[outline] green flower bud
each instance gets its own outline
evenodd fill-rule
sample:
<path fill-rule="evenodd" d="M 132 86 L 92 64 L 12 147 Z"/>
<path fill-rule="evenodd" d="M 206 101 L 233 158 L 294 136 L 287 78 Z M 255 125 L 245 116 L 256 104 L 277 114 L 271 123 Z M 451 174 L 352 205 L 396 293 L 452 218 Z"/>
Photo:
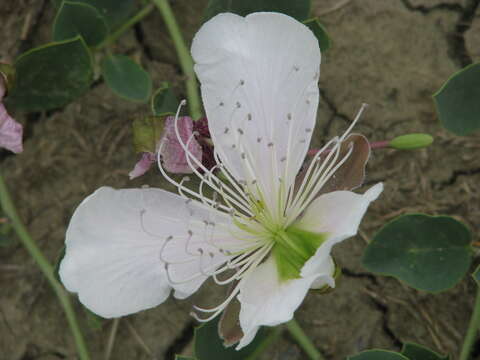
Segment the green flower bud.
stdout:
<path fill-rule="evenodd" d="M 409 150 L 427 147 L 433 142 L 433 138 L 431 135 L 419 133 L 412 134 L 408 134 L 400 136 L 395 138 L 389 142 L 389 147 L 396 149 L 403 150 Z"/>
<path fill-rule="evenodd" d="M 6 87 L 6 90 L 7 94 L 13 89 L 15 82 L 15 69 L 12 65 L 4 63 L 0 63 L 0 76 L 5 83 Z"/>
<path fill-rule="evenodd" d="M 136 153 L 147 152 L 155 153 L 157 143 L 160 139 L 161 135 L 163 131 L 164 123 L 164 117 L 159 117 L 152 116 L 148 117 L 135 119 L 132 125 L 133 131 L 133 141 Z"/>

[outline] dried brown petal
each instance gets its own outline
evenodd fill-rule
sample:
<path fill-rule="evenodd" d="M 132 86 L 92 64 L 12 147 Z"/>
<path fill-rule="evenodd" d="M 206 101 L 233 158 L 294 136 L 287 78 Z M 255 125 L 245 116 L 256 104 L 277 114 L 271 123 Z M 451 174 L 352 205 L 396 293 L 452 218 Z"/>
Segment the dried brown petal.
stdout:
<path fill-rule="evenodd" d="M 227 306 L 223 312 L 218 325 L 218 330 L 220 338 L 224 340 L 224 346 L 229 347 L 239 342 L 244 335 L 239 323 L 240 303 L 235 297 Z"/>
<path fill-rule="evenodd" d="M 345 162 L 331 177 L 322 187 L 318 193 L 317 196 L 322 194 L 340 190 L 352 190 L 362 185 L 365 178 L 365 167 L 370 155 L 370 145 L 366 137 L 360 134 L 351 134 L 342 142 L 339 156 L 338 157 L 337 164 L 346 155 L 352 143 L 353 149 L 349 157 Z M 298 188 L 302 182 L 310 164 L 311 159 L 304 167 L 297 177 L 296 182 L 296 187 Z M 324 160 L 328 153 L 326 152 L 319 157 Z"/>
<path fill-rule="evenodd" d="M 319 195 L 333 191 L 344 190 L 352 190 L 359 187 L 363 184 L 365 177 L 365 168 L 370 155 L 370 146 L 366 137 L 360 134 L 351 134 L 342 142 L 339 158 L 338 156 L 339 161 L 348 153 L 350 144 L 353 144 L 353 149 L 351 154 L 344 164 L 338 169 L 322 188 L 319 193 Z"/>

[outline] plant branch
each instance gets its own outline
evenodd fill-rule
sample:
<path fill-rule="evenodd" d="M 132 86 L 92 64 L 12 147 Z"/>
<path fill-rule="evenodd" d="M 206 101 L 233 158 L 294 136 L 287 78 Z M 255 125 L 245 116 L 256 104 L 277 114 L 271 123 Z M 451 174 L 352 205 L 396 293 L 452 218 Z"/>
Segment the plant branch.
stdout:
<path fill-rule="evenodd" d="M 96 49 L 100 49 L 111 44 L 117 40 L 124 32 L 133 26 L 144 18 L 154 9 L 154 5 L 150 3 L 137 12 L 134 16 L 130 18 L 115 31 L 104 40 Z"/>
<path fill-rule="evenodd" d="M 470 321 L 461 351 L 460 355 L 459 360 L 469 360 L 473 345 L 477 337 L 478 332 L 480 325 L 480 289 L 478 289 L 474 305 L 473 313 L 470 319 Z"/>
<path fill-rule="evenodd" d="M 246 360 L 254 360 L 258 358 L 261 354 L 267 350 L 274 341 L 278 339 L 278 338 L 284 330 L 282 326 L 278 326 L 274 328 L 273 328 L 266 338 L 264 339 L 254 351 Z"/>
<path fill-rule="evenodd" d="M 5 182 L 0 173 L 0 205 L 4 213 L 8 218 L 19 239 L 30 255 L 35 261 L 53 289 L 64 311 L 76 345 L 78 354 L 80 360 L 90 360 L 87 348 L 80 329 L 76 319 L 76 315 L 70 302 L 69 296 L 54 275 L 54 268 L 49 262 L 35 243 L 28 232 L 26 228 L 21 221 L 11 199 Z"/>
<path fill-rule="evenodd" d="M 195 120 L 199 119 L 202 115 L 201 109 L 201 105 L 197 82 L 193 67 L 193 60 L 187 47 L 175 17 L 167 0 L 153 0 L 153 1 L 159 10 L 164 20 L 171 37 L 177 53 L 182 70 L 186 78 L 186 89 L 189 109 L 191 117 Z"/>
<path fill-rule="evenodd" d="M 293 319 L 287 323 L 286 322 L 286 326 L 292 336 L 308 356 L 312 360 L 326 360 L 323 356 L 317 349 L 308 336 L 304 332 L 296 321 L 297 320 Z"/>

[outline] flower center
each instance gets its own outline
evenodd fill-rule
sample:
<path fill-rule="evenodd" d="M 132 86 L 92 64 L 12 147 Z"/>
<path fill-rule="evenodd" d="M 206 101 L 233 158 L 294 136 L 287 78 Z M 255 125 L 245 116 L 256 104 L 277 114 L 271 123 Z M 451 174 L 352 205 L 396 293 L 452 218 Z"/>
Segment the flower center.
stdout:
<path fill-rule="evenodd" d="M 316 251 L 326 238 L 326 234 L 320 233 L 315 233 L 307 231 L 292 226 L 284 230 L 279 230 L 272 234 L 272 239 L 275 243 L 272 249 L 272 254 L 276 262 L 279 278 L 283 281 L 300 278 L 301 270 L 306 262 L 314 255 Z"/>

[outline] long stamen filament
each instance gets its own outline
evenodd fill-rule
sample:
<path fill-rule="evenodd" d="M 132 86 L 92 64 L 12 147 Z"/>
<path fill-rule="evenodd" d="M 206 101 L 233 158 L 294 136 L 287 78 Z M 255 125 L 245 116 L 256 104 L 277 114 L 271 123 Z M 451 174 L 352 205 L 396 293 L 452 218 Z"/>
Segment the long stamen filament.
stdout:
<path fill-rule="evenodd" d="M 190 313 L 197 321 L 201 322 L 205 322 L 209 321 L 214 318 L 222 312 L 225 308 L 236 296 L 240 290 L 240 286 L 241 286 L 243 282 L 248 276 L 260 263 L 263 260 L 264 256 L 258 256 L 253 264 L 248 268 L 243 276 L 239 282 L 235 287 L 232 292 L 227 298 L 226 300 L 219 305 L 213 308 L 209 309 L 204 309 L 194 305 L 194 310 L 206 313 L 214 313 L 208 317 L 203 319 L 198 316 L 195 312 Z"/>
<path fill-rule="evenodd" d="M 214 191 L 220 192 L 220 191 L 213 181 L 209 180 L 207 176 L 202 175 L 198 170 L 198 168 L 202 170 L 205 174 L 209 172 L 197 158 L 193 155 L 189 149 L 189 144 L 194 136 L 193 133 L 186 143 L 184 142 L 181 136 L 178 124 L 179 118 L 179 111 L 181 107 L 185 105 L 186 101 L 182 100 L 175 116 L 174 124 L 174 128 L 177 139 L 181 146 L 186 156 L 185 156 L 188 164 L 190 168 L 199 178 L 203 180 L 205 179 L 205 183 L 211 187 Z M 248 203 L 245 203 L 244 200 L 238 197 L 234 199 L 230 196 L 224 193 L 228 198 L 229 200 L 248 214 L 249 214 Z M 217 183 L 221 183 L 220 179 L 216 178 L 212 173 L 210 178 L 214 178 Z M 227 188 L 225 184 L 222 185 Z M 195 164 L 192 163 L 192 159 Z"/>

